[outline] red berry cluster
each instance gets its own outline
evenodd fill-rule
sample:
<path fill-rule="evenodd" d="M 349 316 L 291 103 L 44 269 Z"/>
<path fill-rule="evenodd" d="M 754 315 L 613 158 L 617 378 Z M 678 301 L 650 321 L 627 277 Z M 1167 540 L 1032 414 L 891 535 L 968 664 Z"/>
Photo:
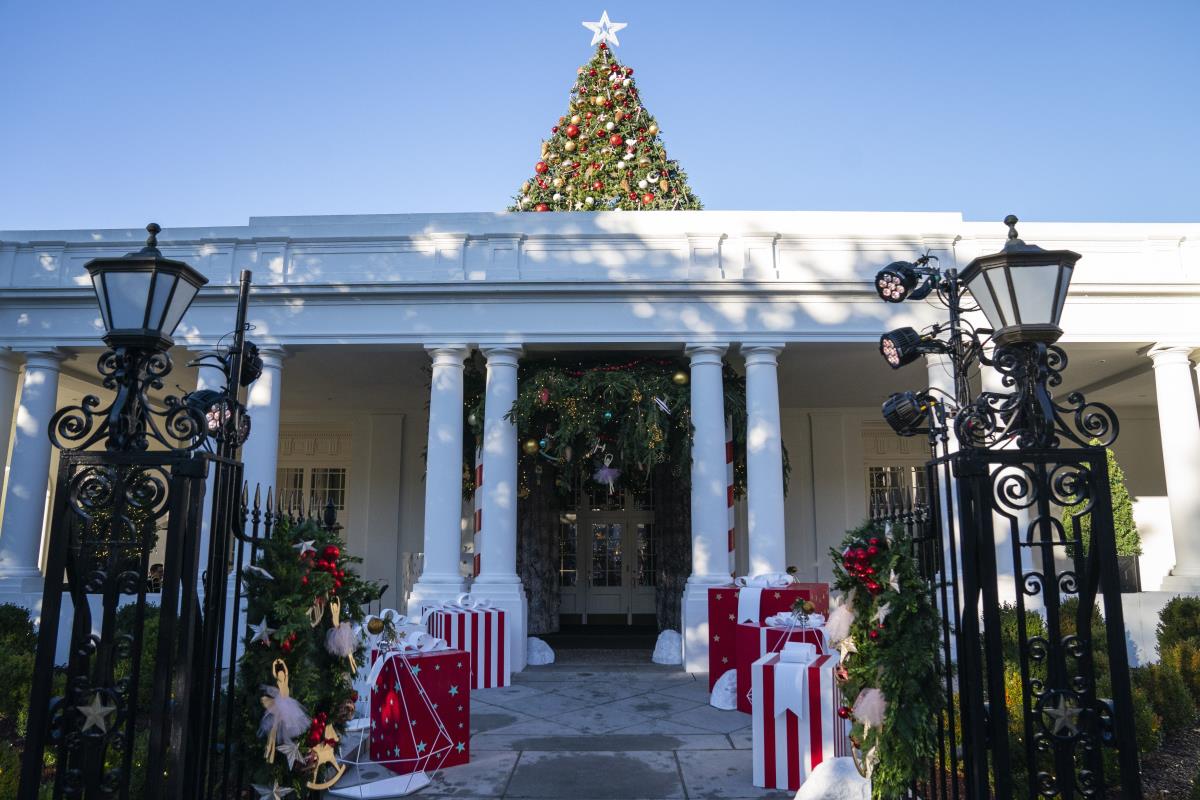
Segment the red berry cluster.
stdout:
<path fill-rule="evenodd" d="M 283 653 L 290 654 L 295 644 L 297 637 L 295 632 L 293 632 L 284 639 L 280 646 Z"/>
<path fill-rule="evenodd" d="M 323 742 L 330 745 L 337 745 L 337 739 L 324 739 L 324 733 L 328 720 L 328 714 L 322 711 L 312 718 L 310 725 L 310 730 L 307 739 L 309 746 L 315 746 Z"/>
<path fill-rule="evenodd" d="M 877 559 L 887 548 L 886 540 L 876 537 L 872 537 L 864 543 L 860 542 L 856 545 L 849 546 L 843 553 L 843 567 L 850 576 L 860 580 L 871 595 L 878 595 L 882 590 L 882 586 L 877 579 L 878 570 L 875 564 Z"/>
<path fill-rule="evenodd" d="M 340 549 L 335 545 L 327 545 L 323 550 L 320 558 L 316 559 L 313 565 L 314 569 L 328 573 L 334 578 L 334 591 L 342 587 L 345 576 L 345 572 L 340 569 L 337 562 L 340 557 Z"/>

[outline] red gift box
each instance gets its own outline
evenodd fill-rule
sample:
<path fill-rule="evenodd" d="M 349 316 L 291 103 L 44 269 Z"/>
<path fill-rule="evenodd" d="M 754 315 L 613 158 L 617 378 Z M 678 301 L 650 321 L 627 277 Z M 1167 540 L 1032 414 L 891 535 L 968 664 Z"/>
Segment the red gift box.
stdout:
<path fill-rule="evenodd" d="M 754 699 L 752 733 L 753 763 L 753 784 L 758 787 L 797 790 L 815 767 L 825 759 L 850 755 L 849 722 L 840 718 L 836 711 L 844 704 L 836 677 L 837 655 L 818 655 L 815 660 L 805 663 L 783 662 L 780 653 L 771 653 L 754 662 L 752 667 Z"/>
<path fill-rule="evenodd" d="M 739 587 L 733 584 L 708 589 L 709 653 L 709 691 L 726 671 L 736 667 L 736 631 L 738 622 L 747 621 L 762 623 L 769 617 L 777 613 L 790 611 L 796 599 L 806 599 L 814 603 L 816 613 L 829 614 L 829 586 L 824 583 L 792 583 L 782 587 Z"/>
<path fill-rule="evenodd" d="M 766 654 L 780 651 L 786 642 L 793 641 L 813 644 L 818 654 L 829 652 L 823 629 L 804 627 L 776 627 L 739 622 L 735 635 L 737 682 L 737 709 L 744 713 L 752 713 L 751 688 L 751 665 Z"/>
<path fill-rule="evenodd" d="M 399 774 L 427 771 L 468 763 L 469 757 L 470 709 L 470 655 L 460 650 L 442 649 L 427 652 L 393 651 L 381 653 L 373 665 L 369 680 L 371 689 L 369 749 L 370 759 Z"/>
<path fill-rule="evenodd" d="M 507 686 L 511 685 L 511 672 L 506 633 L 505 611 L 493 608 L 477 608 L 450 607 L 441 609 L 430 609 L 426 627 L 431 635 L 444 640 L 452 648 L 469 652 L 472 674 L 472 688 L 481 689 Z"/>

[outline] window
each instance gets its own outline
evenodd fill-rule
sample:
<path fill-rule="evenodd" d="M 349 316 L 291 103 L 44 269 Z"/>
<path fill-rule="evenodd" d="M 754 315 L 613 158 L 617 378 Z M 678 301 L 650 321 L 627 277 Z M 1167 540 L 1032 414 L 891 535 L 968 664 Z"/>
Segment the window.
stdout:
<path fill-rule="evenodd" d="M 868 509 L 924 502 L 926 498 L 926 474 L 923 466 L 915 465 L 883 465 L 867 467 Z"/>
<path fill-rule="evenodd" d="M 622 523 L 592 523 L 592 562 L 591 583 L 592 587 L 620 587 L 622 583 L 622 561 L 621 540 L 624 527 Z"/>
<path fill-rule="evenodd" d="M 575 587 L 577 583 L 577 529 L 574 519 L 574 514 L 565 513 L 560 515 L 559 528 L 560 568 L 560 587 L 565 588 Z"/>
<path fill-rule="evenodd" d="M 342 512 L 346 507 L 347 479 L 347 469 L 343 467 L 304 467 L 284 466 L 277 469 L 276 485 L 278 489 L 280 506 L 284 511 L 290 508 L 301 509 L 311 509 L 317 514 L 331 500 L 337 511 Z"/>

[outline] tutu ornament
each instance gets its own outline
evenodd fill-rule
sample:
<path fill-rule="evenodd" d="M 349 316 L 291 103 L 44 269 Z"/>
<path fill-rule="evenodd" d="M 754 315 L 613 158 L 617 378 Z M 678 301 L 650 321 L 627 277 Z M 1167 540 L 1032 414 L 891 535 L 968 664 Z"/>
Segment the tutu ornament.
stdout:
<path fill-rule="evenodd" d="M 264 752 L 264 758 L 269 763 L 274 763 L 277 744 L 281 741 L 290 742 L 307 730 L 310 719 L 308 713 L 299 702 L 290 696 L 289 675 L 286 663 L 281 659 L 275 659 L 272 665 L 272 673 L 276 683 L 275 687 L 264 686 L 265 697 L 260 698 L 265 710 L 259 728 L 259 736 L 267 735 L 267 742 Z"/>
<path fill-rule="evenodd" d="M 325 645 L 328 652 L 336 657 L 346 657 L 349 661 L 351 675 L 358 673 L 354 657 L 354 653 L 357 648 L 357 640 L 352 626 L 349 622 L 340 620 L 340 599 L 334 595 L 328 602 L 333 627 L 327 632 Z"/>

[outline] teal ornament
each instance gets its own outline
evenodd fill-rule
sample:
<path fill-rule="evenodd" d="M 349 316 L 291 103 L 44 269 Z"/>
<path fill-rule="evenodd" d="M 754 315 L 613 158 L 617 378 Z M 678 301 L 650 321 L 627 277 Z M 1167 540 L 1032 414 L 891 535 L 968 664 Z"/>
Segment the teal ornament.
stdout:
<path fill-rule="evenodd" d="M 609 410 L 603 411 L 603 417 L 607 422 L 613 418 L 613 412 Z"/>
<path fill-rule="evenodd" d="M 547 440 L 543 438 L 538 443 L 540 448 L 545 449 L 546 449 L 547 445 Z"/>

